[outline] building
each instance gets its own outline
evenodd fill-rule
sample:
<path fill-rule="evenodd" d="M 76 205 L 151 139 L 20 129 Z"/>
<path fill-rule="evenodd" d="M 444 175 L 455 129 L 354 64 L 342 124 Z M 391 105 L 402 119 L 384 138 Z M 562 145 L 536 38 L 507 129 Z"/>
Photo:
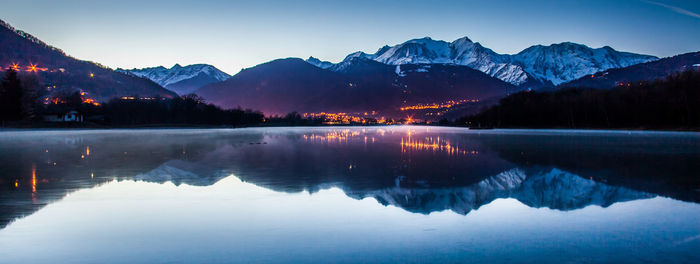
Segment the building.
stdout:
<path fill-rule="evenodd" d="M 84 119 L 82 114 L 75 110 L 68 110 L 70 111 L 52 113 L 48 113 L 43 116 L 44 121 L 49 122 L 83 122 Z"/>

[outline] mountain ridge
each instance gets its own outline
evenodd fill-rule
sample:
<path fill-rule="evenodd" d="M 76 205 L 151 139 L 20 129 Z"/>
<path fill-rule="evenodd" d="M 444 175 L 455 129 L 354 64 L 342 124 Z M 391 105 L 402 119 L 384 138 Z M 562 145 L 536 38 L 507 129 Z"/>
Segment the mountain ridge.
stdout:
<path fill-rule="evenodd" d="M 90 98 L 100 101 L 106 101 L 112 98 L 126 96 L 164 97 L 171 98 L 177 95 L 147 79 L 121 73 L 95 62 L 80 60 L 70 56 L 58 48 L 51 46 L 26 32 L 16 29 L 0 19 L 0 61 L 0 70 L 13 68 L 23 74 L 35 74 L 40 82 L 51 86 L 49 93 L 70 93 L 78 91 L 84 92 Z"/>
<path fill-rule="evenodd" d="M 185 66 L 176 64 L 170 68 L 166 68 L 162 66 L 143 68 L 139 69 L 135 68 L 131 69 L 117 69 L 117 71 L 134 75 L 140 77 L 147 78 L 180 95 L 192 93 L 204 86 L 212 83 L 224 81 L 232 76 L 222 71 L 211 65 L 205 64 L 193 64 Z"/>
<path fill-rule="evenodd" d="M 284 114 L 294 111 L 303 112 L 339 112 L 352 113 L 377 111 L 388 117 L 404 118 L 406 114 L 399 111 L 400 107 L 412 104 L 422 104 L 467 99 L 478 99 L 502 96 L 508 92 L 517 91 L 516 87 L 466 66 L 433 64 L 396 66 L 385 64 L 360 56 L 350 58 L 343 63 L 324 69 L 297 58 L 279 59 L 246 69 L 223 82 L 210 84 L 198 90 L 197 94 L 211 102 L 224 107 L 232 107 L 255 108 L 271 114 Z"/>
<path fill-rule="evenodd" d="M 516 54 L 499 54 L 466 37 L 460 38 L 451 42 L 425 37 L 411 40 L 392 46 L 384 46 L 373 54 L 358 52 L 351 53 L 342 61 L 332 66 L 328 66 L 329 62 L 323 62 L 315 58 L 309 62 L 317 66 L 323 63 L 323 67 L 330 69 L 348 59 L 359 56 L 390 65 L 415 64 L 451 64 L 469 66 L 514 85 L 529 88 L 537 88 L 541 86 L 554 86 L 598 71 L 629 66 L 658 59 L 653 56 L 616 51 L 608 46 L 600 48 L 591 48 L 585 45 L 569 42 L 556 43 L 547 46 L 541 45 L 531 46 Z"/>

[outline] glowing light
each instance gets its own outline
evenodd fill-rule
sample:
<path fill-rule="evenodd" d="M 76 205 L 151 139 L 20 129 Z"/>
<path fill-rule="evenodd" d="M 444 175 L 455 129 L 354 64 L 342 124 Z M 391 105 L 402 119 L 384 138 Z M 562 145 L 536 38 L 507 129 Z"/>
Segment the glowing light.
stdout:
<path fill-rule="evenodd" d="M 10 65 L 10 68 L 15 71 L 20 71 L 20 66 L 18 64 L 14 63 Z"/>
<path fill-rule="evenodd" d="M 95 100 L 90 98 L 84 98 L 83 101 L 83 103 L 90 104 L 95 105 L 93 106 L 97 106 L 101 105 Z"/>
<path fill-rule="evenodd" d="M 36 74 L 37 70 L 37 65 L 33 64 L 29 64 L 31 65 L 27 67 L 27 71 L 31 72 L 35 72 Z"/>
<path fill-rule="evenodd" d="M 457 105 L 463 104 L 466 103 L 474 103 L 479 101 L 479 99 L 463 99 L 461 100 L 449 100 L 445 102 L 441 103 L 420 104 L 403 107 L 399 108 L 400 111 L 419 110 L 432 109 L 451 108 Z"/>
<path fill-rule="evenodd" d="M 88 145 L 86 148 L 86 155 L 89 156 L 90 154 L 90 148 Z"/>
<path fill-rule="evenodd" d="M 448 140 L 442 140 L 438 137 L 436 140 L 431 137 L 427 137 L 422 140 L 412 139 L 409 137 L 405 139 L 403 137 L 400 142 L 401 150 L 402 153 L 406 153 L 410 151 L 425 151 L 440 152 L 445 153 L 449 155 L 477 155 L 480 153 L 476 150 L 470 150 L 460 149 L 459 146 L 451 144 Z"/>
<path fill-rule="evenodd" d="M 32 166 L 32 192 L 35 193 L 37 189 L 36 190 L 37 185 L 36 172 L 36 167 L 33 163 Z"/>
<path fill-rule="evenodd" d="M 15 188 L 18 188 L 19 186 L 19 180 L 15 180 L 14 185 Z"/>
<path fill-rule="evenodd" d="M 89 74 L 90 78 L 94 78 L 95 74 L 94 76 L 94 73 L 91 73 Z"/>
<path fill-rule="evenodd" d="M 408 118 L 407 116 L 406 123 L 406 124 L 410 124 L 414 121 L 412 117 L 410 115 Z"/>

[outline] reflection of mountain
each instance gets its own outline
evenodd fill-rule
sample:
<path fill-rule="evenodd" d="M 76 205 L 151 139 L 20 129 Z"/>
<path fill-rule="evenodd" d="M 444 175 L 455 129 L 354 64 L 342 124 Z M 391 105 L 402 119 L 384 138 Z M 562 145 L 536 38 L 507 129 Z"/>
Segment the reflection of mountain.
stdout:
<path fill-rule="evenodd" d="M 597 205 L 605 207 L 620 202 L 654 197 L 654 195 L 625 188 L 612 186 L 590 180 L 556 169 L 529 174 L 520 169 L 512 169 L 486 179 L 480 182 L 466 187 L 433 189 L 427 188 L 403 188 L 399 186 L 391 188 L 367 192 L 358 192 L 348 191 L 349 196 L 360 199 L 372 196 L 384 205 L 393 205 L 412 212 L 421 213 L 428 213 L 445 210 L 450 210 L 462 214 L 466 214 L 499 198 L 514 198 L 531 207 L 539 208 L 544 207 L 561 210 L 571 210 L 578 209 L 591 205 Z"/>
<path fill-rule="evenodd" d="M 651 194 L 632 190 L 622 187 L 611 186 L 588 179 L 557 169 L 533 169 L 527 171 L 515 168 L 498 174 L 471 185 L 462 187 L 441 188 L 415 187 L 401 187 L 402 178 L 396 178 L 396 187 L 372 190 L 358 190 L 344 186 L 342 182 L 336 183 L 348 196 L 358 199 L 370 197 L 385 205 L 393 205 L 411 212 L 428 214 L 437 211 L 450 210 L 462 214 L 466 214 L 499 198 L 514 198 L 531 207 L 539 208 L 544 207 L 561 210 L 572 210 L 594 205 L 606 207 L 618 202 L 655 197 Z M 167 162 L 151 171 L 134 177 L 135 180 L 160 183 L 171 182 L 177 185 L 184 184 L 199 186 L 211 185 L 230 175 L 199 164 L 177 160 Z M 320 183 L 310 188 L 316 190 L 330 187 L 334 184 Z"/>
<path fill-rule="evenodd" d="M 134 176 L 134 180 L 141 181 L 161 183 L 167 182 L 171 182 L 176 185 L 185 184 L 195 186 L 207 186 L 212 185 L 223 178 L 230 175 L 223 172 L 217 171 L 210 168 L 193 163 L 180 160 L 171 160 L 154 169 L 149 172 L 140 174 Z"/>
<path fill-rule="evenodd" d="M 607 206 L 615 202 L 646 198 L 656 194 L 698 203 L 700 162 L 697 148 L 700 138 L 693 134 L 664 133 L 504 131 L 471 131 L 451 128 L 391 127 L 367 127 L 361 128 L 269 128 L 223 130 L 149 130 L 12 132 L 0 133 L 0 161 L 4 165 L 0 175 L 0 185 L 5 187 L 0 193 L 0 229 L 16 218 L 28 215 L 78 189 L 88 188 L 117 179 L 133 179 L 153 182 L 208 186 L 231 174 L 246 182 L 280 192 L 314 191 L 336 185 L 353 198 L 373 197 L 385 204 L 392 204 L 412 212 L 423 213 L 445 210 L 466 213 L 495 199 L 508 197 L 517 199 L 530 206 L 569 210 L 591 205 Z"/>

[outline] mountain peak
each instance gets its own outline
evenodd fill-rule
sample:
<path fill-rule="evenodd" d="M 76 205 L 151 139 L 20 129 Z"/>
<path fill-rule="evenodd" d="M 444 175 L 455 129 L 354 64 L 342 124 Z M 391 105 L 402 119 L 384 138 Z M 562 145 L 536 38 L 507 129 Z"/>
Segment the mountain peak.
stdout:
<path fill-rule="evenodd" d="M 472 41 L 466 36 L 464 36 L 464 37 L 456 39 L 456 40 L 452 42 L 455 43 L 473 43 L 473 41 Z"/>
<path fill-rule="evenodd" d="M 485 73 L 497 78 L 515 85 L 528 85 L 528 88 L 555 85 L 606 69 L 624 67 L 657 59 L 656 57 L 631 53 L 619 52 L 609 47 L 594 49 L 582 44 L 571 42 L 564 42 L 547 45 L 534 45 L 514 55 L 504 54 L 499 54 L 464 36 L 450 43 L 428 37 L 413 39 L 394 46 L 385 46 L 381 48 L 374 54 L 368 54 L 361 52 L 356 52 L 347 56 L 344 61 L 328 69 L 345 69 L 341 64 L 350 59 L 360 57 L 391 65 L 416 64 L 450 64 L 467 66 Z"/>
<path fill-rule="evenodd" d="M 230 76 L 211 65 L 205 64 L 194 64 L 186 66 L 182 66 L 177 63 L 169 69 L 162 66 L 148 68 L 127 70 L 120 70 L 137 76 L 147 78 L 155 82 L 168 89 L 181 95 L 193 92 L 201 87 L 211 83 L 223 81 L 229 78 Z"/>
<path fill-rule="evenodd" d="M 311 56 L 305 61 L 311 64 L 320 68 L 326 69 L 334 65 L 333 64 L 333 63 L 326 61 L 322 61 L 319 59 L 312 56 Z"/>

